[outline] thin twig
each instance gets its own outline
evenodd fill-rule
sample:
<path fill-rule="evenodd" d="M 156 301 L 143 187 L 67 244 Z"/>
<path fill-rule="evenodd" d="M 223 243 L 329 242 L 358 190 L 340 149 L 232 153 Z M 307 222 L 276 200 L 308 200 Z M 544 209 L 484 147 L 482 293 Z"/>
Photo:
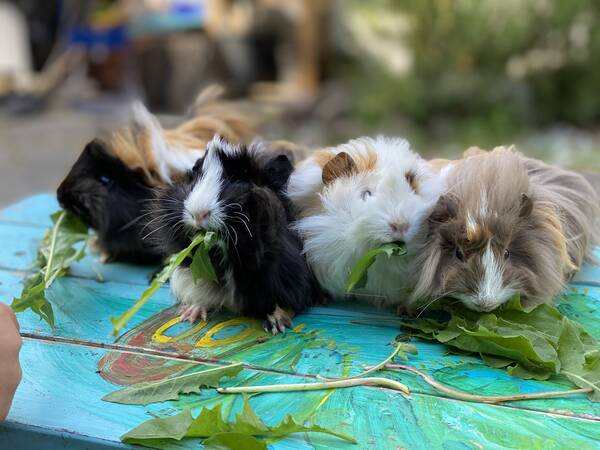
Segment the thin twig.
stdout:
<path fill-rule="evenodd" d="M 537 399 L 579 394 L 592 392 L 593 388 L 584 388 L 560 391 L 548 391 L 529 394 L 522 394 L 503 396 L 488 396 L 471 394 L 458 390 L 453 389 L 444 385 L 421 371 L 411 366 L 396 364 L 389 364 L 384 367 L 387 369 L 396 369 L 409 371 L 418 375 L 426 382 L 434 388 L 444 393 L 453 398 L 466 401 L 483 403 L 496 404 L 511 401 L 515 401 Z"/>
<path fill-rule="evenodd" d="M 245 386 L 225 388 L 217 388 L 218 392 L 223 394 L 246 393 L 263 393 L 286 392 L 321 390 L 336 388 L 344 388 L 358 386 L 377 386 L 392 389 L 400 392 L 407 397 L 410 393 L 408 387 L 394 380 L 378 377 L 369 377 L 363 378 L 343 379 L 339 380 L 316 383 L 282 384 L 255 386 Z"/>

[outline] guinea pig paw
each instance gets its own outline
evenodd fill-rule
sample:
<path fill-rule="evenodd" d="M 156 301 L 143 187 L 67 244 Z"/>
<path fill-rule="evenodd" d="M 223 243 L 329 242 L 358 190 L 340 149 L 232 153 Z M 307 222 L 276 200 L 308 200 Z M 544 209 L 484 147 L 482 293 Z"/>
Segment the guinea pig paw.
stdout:
<path fill-rule="evenodd" d="M 416 309 L 410 306 L 406 305 L 399 305 L 396 310 L 396 315 L 400 316 L 415 317 L 417 313 Z"/>
<path fill-rule="evenodd" d="M 263 325 L 265 332 L 275 335 L 279 332 L 285 334 L 287 328 L 292 328 L 293 324 L 290 316 L 294 314 L 277 306 L 276 307 L 273 314 L 269 314 Z"/>
<path fill-rule="evenodd" d="M 180 312 L 180 320 L 183 322 L 187 321 L 193 323 L 200 319 L 206 322 L 208 314 L 206 308 L 199 305 L 182 305 Z"/>

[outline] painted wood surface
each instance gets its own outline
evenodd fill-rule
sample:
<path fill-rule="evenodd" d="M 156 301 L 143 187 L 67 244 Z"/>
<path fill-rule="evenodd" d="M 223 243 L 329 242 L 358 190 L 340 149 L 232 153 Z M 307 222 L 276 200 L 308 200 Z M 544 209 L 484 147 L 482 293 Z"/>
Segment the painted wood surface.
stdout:
<path fill-rule="evenodd" d="M 57 280 L 47 294 L 55 308 L 57 325 L 54 330 L 28 312 L 18 315 L 22 332 L 29 335 L 22 350 L 23 379 L 7 422 L 0 427 L 0 441 L 20 449 L 23 442 L 46 442 L 51 449 L 66 441 L 79 448 L 121 447 L 118 436 L 154 415 L 173 414 L 188 406 L 199 412 L 200 407 L 220 401 L 231 405 L 231 414 L 242 406 L 240 397 L 218 395 L 212 390 L 173 401 L 140 407 L 111 404 L 100 400 L 103 395 L 123 385 L 194 370 L 190 363 L 149 356 L 143 349 L 189 355 L 217 364 L 242 360 L 248 368 L 226 384 L 231 385 L 306 381 L 318 376 L 352 375 L 385 358 L 392 349 L 387 344 L 401 332 L 391 312 L 360 304 L 337 304 L 313 308 L 295 319 L 296 331 L 275 337 L 266 336 L 256 320 L 215 313 L 207 323 L 180 324 L 168 288 L 162 288 L 116 343 L 134 349 L 131 353 L 101 347 L 115 342 L 110 335 L 110 317 L 126 310 L 143 290 L 152 269 L 115 264 L 102 265 L 91 255 L 76 266 L 69 277 Z M 385 372 L 386 376 L 400 380 L 412 389 L 410 400 L 392 391 L 376 388 L 357 388 L 326 392 L 266 394 L 252 398 L 252 405 L 268 424 L 277 422 L 288 412 L 299 418 L 311 417 L 324 426 L 338 426 L 360 442 L 355 446 L 328 437 L 300 435 L 272 444 L 271 448 L 414 448 L 600 448 L 600 404 L 591 403 L 583 396 L 491 406 L 447 399 L 410 374 Z M 8 302 L 20 293 L 22 276 L 31 268 L 37 245 L 49 223 L 48 215 L 59 207 L 51 195 L 34 196 L 0 212 L 0 301 Z M 474 393 L 494 395 L 530 392 L 571 387 L 566 380 L 555 379 L 543 382 L 517 379 L 502 370 L 486 367 L 478 358 L 448 355 L 442 345 L 416 341 L 419 352 L 409 363 L 448 385 Z M 560 311 L 583 324 L 596 338 L 600 338 L 599 304 L 600 292 L 600 268 L 588 266 L 578 275 L 572 287 L 578 293 L 559 305 Z M 189 441 L 184 447 L 197 448 L 197 442 Z"/>

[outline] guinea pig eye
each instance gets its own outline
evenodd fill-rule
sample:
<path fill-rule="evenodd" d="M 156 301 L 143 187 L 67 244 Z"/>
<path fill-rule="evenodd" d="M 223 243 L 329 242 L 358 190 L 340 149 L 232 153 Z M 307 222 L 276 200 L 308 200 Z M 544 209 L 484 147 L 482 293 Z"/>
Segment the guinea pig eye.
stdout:
<path fill-rule="evenodd" d="M 507 259 L 510 257 L 510 253 L 508 249 L 505 249 L 504 252 L 504 258 Z"/>
<path fill-rule="evenodd" d="M 361 192 L 361 199 L 364 200 L 368 197 L 372 196 L 372 192 L 368 189 L 367 189 Z"/>
<path fill-rule="evenodd" d="M 460 261 L 464 261 L 464 255 L 462 251 L 458 246 L 455 251 L 455 254 L 456 258 L 460 260 Z"/>
<path fill-rule="evenodd" d="M 110 186 L 112 183 L 112 179 L 106 176 L 103 175 L 99 177 L 99 179 L 100 183 L 105 186 Z"/>

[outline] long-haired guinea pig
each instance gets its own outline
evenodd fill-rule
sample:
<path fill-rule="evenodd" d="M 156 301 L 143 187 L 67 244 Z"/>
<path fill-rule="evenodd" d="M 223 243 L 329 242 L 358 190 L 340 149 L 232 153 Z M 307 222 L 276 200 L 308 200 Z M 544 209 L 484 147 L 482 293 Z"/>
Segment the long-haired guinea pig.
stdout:
<path fill-rule="evenodd" d="M 199 230 L 216 231 L 222 240 L 209 251 L 218 278 L 217 282 L 201 280 L 193 281 L 188 261 L 176 269 L 171 280 L 172 291 L 182 306 L 182 319 L 194 322 L 199 318 L 205 320 L 209 311 L 224 307 L 236 313 L 264 319 L 266 330 L 276 333 L 291 325 L 291 317 L 309 306 L 319 295 L 318 285 L 303 256 L 300 238 L 288 227 L 291 214 L 287 198 L 282 193 L 293 167 L 286 156 L 269 157 L 267 161 L 258 143 L 247 146 L 230 144 L 217 137 L 208 146 L 205 156 L 200 159 L 184 180 L 162 189 L 158 189 L 152 217 L 153 240 L 164 254 L 171 254 L 184 249 Z"/>
<path fill-rule="evenodd" d="M 318 151 L 297 166 L 289 181 L 287 193 L 300 217 L 294 225 L 304 242 L 304 250 L 310 265 L 322 286 L 333 296 L 345 295 L 346 279 L 358 260 L 368 251 L 385 243 L 403 241 L 407 244 L 408 256 L 400 258 L 378 258 L 370 269 L 366 286 L 354 294 L 389 303 L 403 303 L 407 298 L 412 258 L 421 234 L 421 224 L 436 203 L 441 190 L 441 180 L 418 155 L 411 151 L 408 142 L 404 139 L 383 137 L 371 138 L 363 137 L 339 146 Z"/>
<path fill-rule="evenodd" d="M 598 243 L 598 197 L 588 182 L 580 175 L 527 158 L 512 149 L 498 148 L 491 152 L 475 152 L 465 159 L 454 162 L 446 172 L 445 179 L 448 190 L 441 198 L 430 216 L 426 244 L 418 260 L 419 278 L 413 296 L 414 302 L 431 301 L 446 295 L 456 298 L 469 308 L 478 311 L 491 311 L 504 303 L 515 293 L 521 293 L 525 306 L 548 302 L 564 288 L 566 282 L 587 258 L 591 258 L 594 245 Z"/>
<path fill-rule="evenodd" d="M 157 262 L 160 255 L 144 242 L 144 212 L 147 208 L 147 202 L 152 198 L 151 187 L 165 185 L 192 168 L 197 159 L 203 155 L 205 147 L 215 133 L 220 133 L 235 142 L 251 140 L 256 134 L 250 120 L 230 110 L 225 103 L 216 101 L 212 91 L 200 93 L 201 101 L 193 117 L 176 128 L 164 131 L 156 118 L 149 113 L 141 103 L 133 106 L 130 124 L 114 131 L 106 142 L 96 139 L 88 144 L 58 189 L 57 194 L 61 206 L 77 215 L 97 232 L 97 240 L 103 259 L 149 263 Z"/>

